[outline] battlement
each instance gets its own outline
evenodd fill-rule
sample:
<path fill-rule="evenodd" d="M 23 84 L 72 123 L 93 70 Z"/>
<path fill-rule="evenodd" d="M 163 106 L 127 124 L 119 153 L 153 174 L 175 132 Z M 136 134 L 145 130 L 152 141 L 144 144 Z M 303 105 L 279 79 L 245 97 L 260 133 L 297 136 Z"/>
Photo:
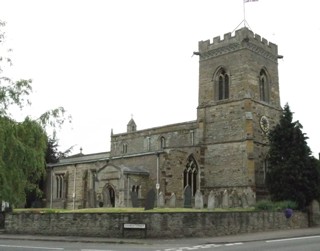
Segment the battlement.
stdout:
<path fill-rule="evenodd" d="M 255 34 L 250 30 L 246 27 L 240 29 L 235 31 L 235 35 L 233 36 L 232 36 L 231 32 L 224 34 L 223 40 L 222 41 L 220 36 L 214 37 L 212 43 L 210 43 L 210 40 L 202 41 L 199 42 L 199 53 L 202 54 L 213 50 L 232 45 L 237 45 L 238 48 L 244 47 L 244 43 L 250 43 L 263 49 L 277 57 L 278 55 L 278 50 L 277 45 L 270 42 L 266 39 L 257 34 Z"/>

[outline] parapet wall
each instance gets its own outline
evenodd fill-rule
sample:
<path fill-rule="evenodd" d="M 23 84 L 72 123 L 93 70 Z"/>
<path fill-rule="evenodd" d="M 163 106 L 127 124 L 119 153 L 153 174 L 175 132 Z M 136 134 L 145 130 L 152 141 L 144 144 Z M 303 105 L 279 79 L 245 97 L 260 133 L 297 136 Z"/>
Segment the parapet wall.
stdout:
<path fill-rule="evenodd" d="M 199 42 L 199 51 L 200 57 L 207 53 L 214 50 L 220 50 L 224 47 L 228 47 L 225 52 L 230 52 L 231 49 L 236 50 L 240 49 L 244 47 L 248 48 L 247 44 L 251 44 L 249 48 L 253 45 L 258 48 L 264 50 L 268 53 L 272 55 L 275 60 L 278 56 L 278 49 L 277 45 L 270 42 L 266 39 L 257 34 L 255 34 L 250 30 L 245 27 L 235 31 L 235 35 L 233 36 L 229 33 L 224 34 L 223 40 L 221 40 L 220 36 L 214 37 L 212 43 L 210 43 L 210 40 L 202 41 Z"/>
<path fill-rule="evenodd" d="M 5 232 L 12 234 L 45 235 L 72 236 L 113 237 L 127 237 L 144 238 L 144 231 L 137 229 L 123 231 L 123 223 L 138 224 L 146 224 L 147 228 L 147 238 L 166 238 L 219 236 L 253 232 L 302 228 L 308 228 L 308 213 L 296 212 L 287 220 L 283 212 L 196 212 L 174 213 L 147 213 L 61 213 L 53 214 L 49 213 L 45 214 L 37 213 L 17 213 L 7 214 L 5 218 Z"/>

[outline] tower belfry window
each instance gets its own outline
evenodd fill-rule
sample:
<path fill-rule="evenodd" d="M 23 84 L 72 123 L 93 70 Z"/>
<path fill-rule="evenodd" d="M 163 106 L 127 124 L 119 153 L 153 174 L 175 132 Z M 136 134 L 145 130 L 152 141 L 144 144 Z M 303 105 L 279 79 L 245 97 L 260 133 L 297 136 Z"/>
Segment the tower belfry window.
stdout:
<path fill-rule="evenodd" d="M 229 97 L 229 77 L 225 70 L 222 68 L 221 68 L 216 75 L 215 81 L 216 85 L 215 91 L 216 89 L 217 94 L 216 96 L 218 100 L 222 100 L 230 98 Z"/>
<path fill-rule="evenodd" d="M 260 96 L 260 100 L 265 102 L 269 102 L 269 84 L 266 72 L 263 70 L 260 71 L 259 80 L 259 86 Z"/>

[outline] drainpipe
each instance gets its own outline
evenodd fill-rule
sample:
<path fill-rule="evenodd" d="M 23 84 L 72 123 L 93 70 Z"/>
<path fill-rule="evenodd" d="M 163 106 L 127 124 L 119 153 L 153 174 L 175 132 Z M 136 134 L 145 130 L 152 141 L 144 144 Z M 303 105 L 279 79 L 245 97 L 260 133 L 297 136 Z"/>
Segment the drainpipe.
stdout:
<path fill-rule="evenodd" d="M 74 182 L 73 186 L 74 184 L 73 191 L 73 196 L 72 194 L 73 200 L 73 211 L 75 208 L 75 204 L 76 190 L 76 164 L 74 167 Z"/>
<path fill-rule="evenodd" d="M 129 185 L 130 187 L 129 180 L 129 176 L 127 173 L 127 207 L 129 207 L 129 194 L 130 196 L 129 191 L 130 191 L 129 188 L 130 188 Z"/>
<path fill-rule="evenodd" d="M 198 170 L 198 174 L 199 186 L 199 191 L 201 191 L 201 170 L 199 166 Z"/>
<path fill-rule="evenodd" d="M 156 182 L 157 197 L 157 207 L 158 207 L 159 191 L 160 187 L 159 180 L 159 169 L 160 155 L 161 154 L 157 153 L 157 165 L 156 176 L 157 184 Z"/>
<path fill-rule="evenodd" d="M 50 189 L 51 190 L 50 193 L 50 209 L 52 209 L 53 197 L 53 167 L 51 167 L 50 175 L 51 177 L 50 176 L 51 180 Z"/>

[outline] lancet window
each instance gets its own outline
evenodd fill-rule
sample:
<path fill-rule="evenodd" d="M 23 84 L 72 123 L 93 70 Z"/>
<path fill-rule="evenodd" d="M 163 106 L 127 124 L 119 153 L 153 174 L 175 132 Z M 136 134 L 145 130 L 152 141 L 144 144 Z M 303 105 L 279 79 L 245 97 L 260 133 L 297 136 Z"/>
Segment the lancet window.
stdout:
<path fill-rule="evenodd" d="M 267 75 L 264 69 L 260 71 L 259 80 L 259 86 L 260 96 L 260 100 L 265 102 L 269 102 L 269 83 Z"/>

